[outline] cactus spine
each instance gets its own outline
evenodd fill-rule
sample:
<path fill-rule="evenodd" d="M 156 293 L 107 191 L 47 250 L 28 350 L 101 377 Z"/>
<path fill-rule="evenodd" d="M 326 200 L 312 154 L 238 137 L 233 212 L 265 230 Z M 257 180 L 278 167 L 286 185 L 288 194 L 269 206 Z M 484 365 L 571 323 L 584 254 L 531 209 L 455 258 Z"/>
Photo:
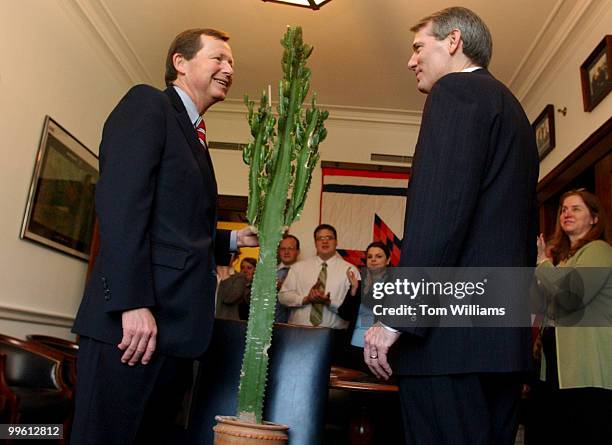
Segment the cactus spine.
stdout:
<path fill-rule="evenodd" d="M 284 48 L 282 60 L 283 77 L 279 85 L 278 119 L 274 117 L 267 93 L 263 92 L 257 112 L 254 103 L 245 97 L 248 112 L 248 119 L 253 139 L 243 151 L 244 162 L 249 166 L 249 195 L 247 217 L 250 224 L 256 227 L 259 235 L 260 254 L 252 286 L 249 318 L 245 351 L 240 378 L 237 416 L 244 421 L 261 423 L 268 365 L 268 351 L 271 343 L 276 301 L 277 248 L 285 228 L 298 219 L 302 211 L 311 179 L 312 172 L 319 158 L 318 144 L 325 139 L 327 133 L 323 124 L 329 112 L 316 109 L 316 95 L 313 95 L 311 108 L 305 111 L 301 108 L 309 89 L 311 73 L 305 64 L 313 49 L 302 41 L 302 31 L 300 27 L 289 27 L 281 42 Z"/>

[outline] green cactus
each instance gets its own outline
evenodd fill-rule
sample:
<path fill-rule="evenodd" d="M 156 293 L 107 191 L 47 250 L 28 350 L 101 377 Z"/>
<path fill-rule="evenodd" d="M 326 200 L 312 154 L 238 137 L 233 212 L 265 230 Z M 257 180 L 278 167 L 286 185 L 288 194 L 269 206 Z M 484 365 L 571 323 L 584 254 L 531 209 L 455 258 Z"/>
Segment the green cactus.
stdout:
<path fill-rule="evenodd" d="M 301 108 L 309 89 L 311 72 L 305 65 L 313 49 L 302 41 L 302 31 L 300 27 L 289 27 L 281 42 L 284 48 L 282 67 L 284 76 L 279 85 L 278 119 L 274 117 L 267 92 L 263 92 L 257 112 L 254 103 L 245 97 L 248 112 L 248 119 L 253 139 L 243 151 L 244 162 L 249 166 L 249 195 L 247 217 L 249 223 L 257 229 L 259 236 L 260 254 L 252 286 L 250 308 L 245 351 L 240 378 L 237 416 L 243 421 L 261 423 L 268 365 L 268 351 L 271 343 L 276 301 L 277 248 L 285 229 L 300 217 L 310 184 L 312 172 L 319 158 L 318 145 L 325 139 L 327 132 L 323 125 L 329 114 L 316 108 L 316 95 L 313 95 L 311 108 L 305 111 Z"/>

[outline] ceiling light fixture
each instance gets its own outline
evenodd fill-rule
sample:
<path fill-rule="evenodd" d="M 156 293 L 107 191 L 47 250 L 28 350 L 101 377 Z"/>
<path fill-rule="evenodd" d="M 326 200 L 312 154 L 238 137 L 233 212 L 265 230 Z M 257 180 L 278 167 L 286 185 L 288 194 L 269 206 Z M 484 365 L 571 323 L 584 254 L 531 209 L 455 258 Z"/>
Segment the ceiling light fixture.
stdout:
<path fill-rule="evenodd" d="M 289 5 L 303 7 L 308 8 L 314 10 L 318 10 L 322 6 L 332 0 L 261 0 L 267 2 L 279 3 Z"/>

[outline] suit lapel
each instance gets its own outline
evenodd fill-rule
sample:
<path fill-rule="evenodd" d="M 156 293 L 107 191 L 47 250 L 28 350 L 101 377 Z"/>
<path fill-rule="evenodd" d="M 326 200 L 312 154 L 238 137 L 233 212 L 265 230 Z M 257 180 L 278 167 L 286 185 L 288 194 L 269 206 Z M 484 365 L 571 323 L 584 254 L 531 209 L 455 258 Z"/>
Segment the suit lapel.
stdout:
<path fill-rule="evenodd" d="M 172 104 L 176 112 L 176 118 L 189 145 L 192 153 L 201 170 L 205 183 L 210 181 L 210 185 L 216 196 L 217 193 L 217 186 L 212 161 L 208 149 L 204 149 L 200 143 L 195 129 L 189 118 L 188 114 L 180 98 L 173 87 L 169 87 L 164 91 L 169 97 Z"/>

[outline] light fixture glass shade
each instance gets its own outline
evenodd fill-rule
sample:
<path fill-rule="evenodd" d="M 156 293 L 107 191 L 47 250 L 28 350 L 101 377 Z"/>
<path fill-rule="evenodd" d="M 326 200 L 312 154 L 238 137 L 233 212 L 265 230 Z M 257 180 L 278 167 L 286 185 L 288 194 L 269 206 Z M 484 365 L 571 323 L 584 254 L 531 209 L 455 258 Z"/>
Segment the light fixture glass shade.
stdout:
<path fill-rule="evenodd" d="M 309 8 L 315 10 L 319 9 L 323 5 L 327 3 L 332 0 L 262 0 L 265 2 L 270 2 L 279 3 L 296 6 Z"/>

